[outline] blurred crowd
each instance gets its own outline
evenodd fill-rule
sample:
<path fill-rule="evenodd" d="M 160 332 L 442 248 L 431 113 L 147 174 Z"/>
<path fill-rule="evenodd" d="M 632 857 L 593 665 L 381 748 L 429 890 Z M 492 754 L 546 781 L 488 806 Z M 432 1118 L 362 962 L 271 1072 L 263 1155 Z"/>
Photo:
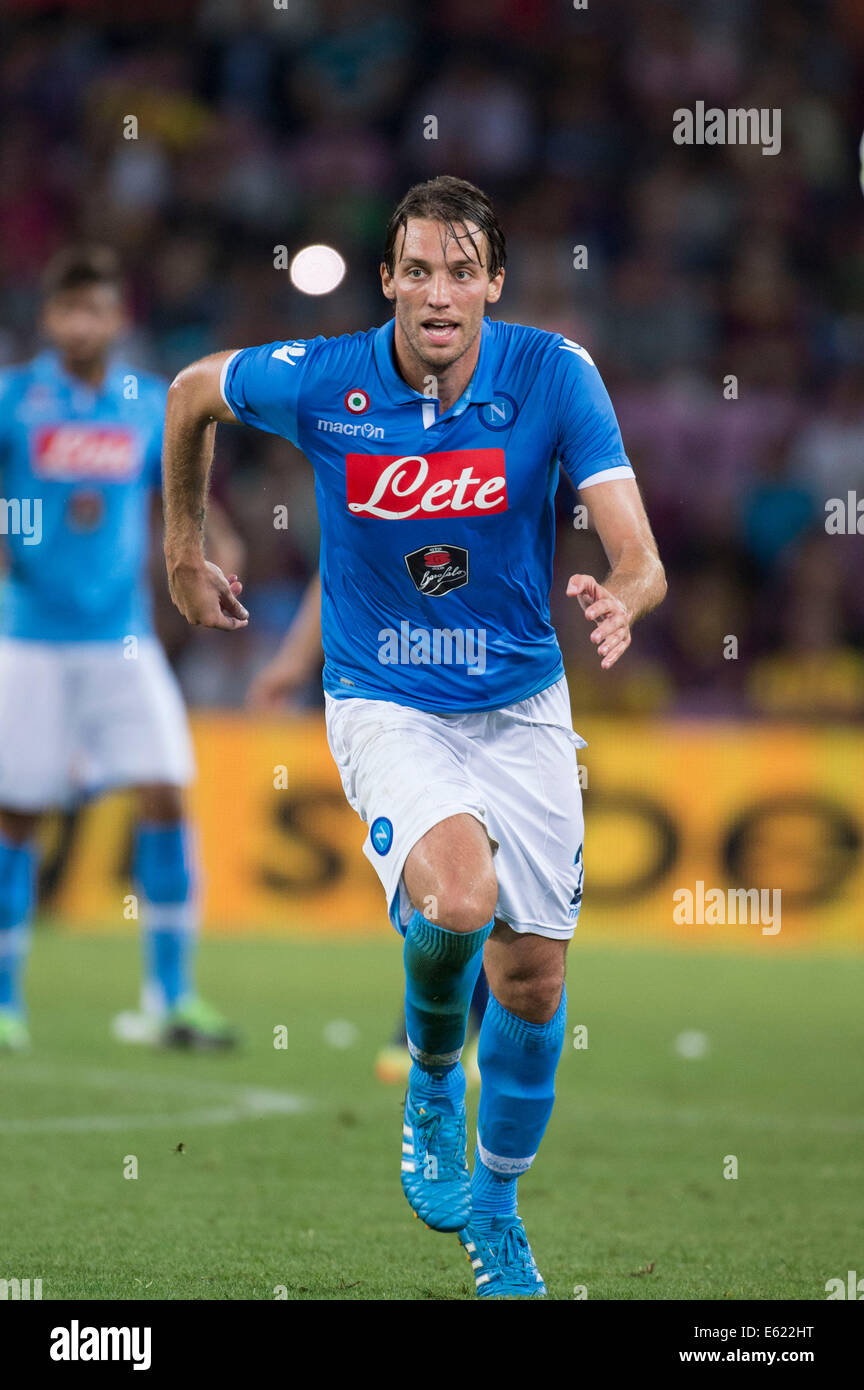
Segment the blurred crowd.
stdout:
<path fill-rule="evenodd" d="M 376 275 L 385 220 L 409 183 L 445 171 L 473 179 L 494 197 L 508 236 L 508 276 L 499 316 L 560 331 L 589 347 L 608 385 L 670 577 L 669 598 L 612 675 L 600 674 L 580 616 L 561 596 L 569 571 L 604 572 L 595 537 L 573 525 L 576 498 L 565 479 L 558 494 L 559 538 L 554 609 L 578 709 L 857 718 L 864 710 L 864 538 L 826 531 L 826 501 L 856 490 L 864 500 L 864 213 L 857 148 L 864 124 L 864 5 L 856 0 L 595 0 L 440 0 L 428 7 L 390 0 L 142 0 L 133 6 L 5 0 L 0 64 L 0 362 L 18 361 L 35 348 L 39 273 L 51 252 L 74 237 L 116 245 L 128 269 L 137 324 L 129 354 L 167 376 L 205 352 L 280 338 L 355 331 L 387 320 Z M 309 466 L 286 441 L 229 427 L 219 430 L 216 488 L 247 544 L 246 598 L 255 620 L 246 634 L 191 633 L 169 607 L 160 575 L 160 627 L 191 700 L 234 705 L 287 626 L 317 559 L 318 536 Z M 675 145 L 672 112 L 700 100 L 714 106 L 781 109 L 782 151 L 773 157 L 752 146 Z M 323 298 L 299 294 L 273 257 L 319 240 L 337 246 L 349 265 L 342 287 Z M 274 505 L 288 504 L 290 529 L 273 528 Z"/>

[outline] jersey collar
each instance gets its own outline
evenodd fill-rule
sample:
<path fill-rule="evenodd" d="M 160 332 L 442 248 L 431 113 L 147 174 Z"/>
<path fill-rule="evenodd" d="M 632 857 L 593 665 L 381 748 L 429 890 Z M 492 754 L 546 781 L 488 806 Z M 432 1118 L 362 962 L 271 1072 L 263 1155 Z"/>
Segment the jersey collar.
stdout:
<path fill-rule="evenodd" d="M 97 400 L 114 395 L 121 390 L 124 382 L 124 369 L 119 359 L 113 356 L 108 359 L 103 380 L 99 388 L 94 388 L 68 373 L 63 366 L 59 353 L 54 348 L 46 348 L 38 353 L 34 361 L 38 376 L 42 379 L 61 383 L 68 391 Z"/>
<path fill-rule="evenodd" d="M 391 319 L 374 332 L 373 349 L 376 367 L 392 403 L 396 404 L 430 400 L 424 394 L 416 391 L 401 377 L 395 365 L 393 351 L 395 328 L 395 317 Z M 469 403 L 482 404 L 494 400 L 492 354 L 492 326 L 488 317 L 484 316 L 482 323 L 480 349 L 477 364 L 465 391 L 444 418 L 448 419 L 453 415 L 461 412 Z"/>

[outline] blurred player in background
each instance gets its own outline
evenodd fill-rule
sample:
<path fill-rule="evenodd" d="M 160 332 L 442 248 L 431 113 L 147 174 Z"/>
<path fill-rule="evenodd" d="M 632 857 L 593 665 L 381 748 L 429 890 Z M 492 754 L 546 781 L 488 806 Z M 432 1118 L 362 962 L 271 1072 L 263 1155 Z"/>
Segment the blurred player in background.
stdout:
<path fill-rule="evenodd" d="M 246 702 L 251 711 L 271 713 L 281 710 L 287 701 L 307 684 L 319 669 L 323 656 L 321 636 L 321 576 L 315 575 L 308 585 L 297 613 L 276 654 L 257 674 L 250 685 Z M 381 1047 L 376 1057 L 375 1070 L 378 1079 L 387 1084 L 405 1083 L 409 1079 L 412 1062 L 408 1041 L 405 1014 L 403 1008 L 387 1043 Z M 488 985 L 485 972 L 481 967 L 470 1005 L 465 1049 L 462 1060 L 468 1084 L 479 1084 L 480 1074 L 477 1058 L 479 1032 L 488 999 Z"/>
<path fill-rule="evenodd" d="M 21 1048 L 29 1042 L 23 982 L 36 894 L 38 822 L 42 813 L 107 789 L 136 788 L 140 818 L 135 831 L 133 874 L 143 920 L 144 976 L 141 1013 L 120 1015 L 114 1032 L 127 1040 L 199 1047 L 231 1045 L 234 1034 L 223 1018 L 196 994 L 192 958 L 197 926 L 195 854 L 183 806 L 183 789 L 194 774 L 191 741 L 180 691 L 152 628 L 147 568 L 152 505 L 161 485 L 160 457 L 165 396 L 164 382 L 116 360 L 113 349 L 128 325 L 120 267 L 109 248 L 92 247 L 62 251 L 45 271 L 43 328 L 49 347 L 29 362 L 0 372 L 0 474 L 5 497 L 20 505 L 20 524 L 7 529 L 9 573 L 4 596 L 0 649 L 0 1048 Z M 222 532 L 230 547 L 230 532 L 222 518 Z"/>
<path fill-rule="evenodd" d="M 413 1061 L 402 1123 L 401 1174 L 406 1200 L 430 1228 L 459 1234 L 482 1298 L 546 1296 L 517 1207 L 517 1183 L 536 1158 L 554 1103 L 554 1080 L 566 1030 L 565 957 L 582 899 L 582 817 L 575 735 L 560 649 L 549 619 L 555 492 L 561 465 L 588 509 L 610 563 L 606 581 L 573 574 L 566 589 L 586 615 L 602 669 L 607 672 L 630 647 L 632 623 L 663 600 L 665 576 L 609 398 L 589 353 L 562 335 L 487 318 L 484 307 L 500 300 L 505 274 L 505 237 L 487 196 L 464 180 L 442 176 L 410 190 L 390 218 L 381 270 L 382 289 L 396 316 L 375 330 L 218 353 L 182 371 L 169 391 L 165 438 L 166 557 L 173 600 L 190 622 L 231 630 L 249 623 L 228 579 L 204 559 L 202 521 L 216 423 L 238 420 L 292 440 L 313 463 L 320 521 L 325 700 L 328 738 L 349 801 L 369 827 L 364 851 L 380 875 L 393 925 L 403 934 L 408 1036 Z M 460 1062 L 471 998 L 483 962 L 491 990 L 480 1033 L 481 1090 L 473 1177 L 466 1162 L 465 1072 Z"/>

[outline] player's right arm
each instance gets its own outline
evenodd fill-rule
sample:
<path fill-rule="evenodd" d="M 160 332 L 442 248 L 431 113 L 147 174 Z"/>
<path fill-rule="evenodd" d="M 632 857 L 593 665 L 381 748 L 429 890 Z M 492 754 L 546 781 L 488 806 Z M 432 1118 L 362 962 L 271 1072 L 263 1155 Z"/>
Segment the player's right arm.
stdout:
<path fill-rule="evenodd" d="M 190 622 L 227 629 L 245 626 L 249 616 L 235 598 L 241 589 L 203 558 L 203 533 L 207 483 L 217 422 L 240 422 L 298 443 L 301 388 L 310 364 L 327 340 L 320 338 L 277 342 L 211 355 L 182 370 L 169 389 L 163 449 L 163 486 L 165 506 L 165 552 L 172 598 Z"/>
<path fill-rule="evenodd" d="M 242 588 L 235 577 L 227 578 L 218 567 L 204 559 L 204 532 L 208 479 L 212 463 L 216 424 L 237 422 L 235 414 L 225 402 L 221 387 L 223 372 L 235 353 L 229 350 L 201 359 L 182 370 L 169 387 L 163 438 L 163 470 L 164 548 L 169 586 L 173 602 L 190 623 L 229 630 L 247 626 L 249 615 L 237 598 Z"/>

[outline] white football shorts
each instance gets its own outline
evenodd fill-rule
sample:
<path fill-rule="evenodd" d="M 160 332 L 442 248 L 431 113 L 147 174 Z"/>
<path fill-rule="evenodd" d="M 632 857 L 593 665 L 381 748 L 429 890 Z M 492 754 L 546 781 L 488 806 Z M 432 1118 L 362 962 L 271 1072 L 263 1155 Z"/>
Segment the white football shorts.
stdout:
<path fill-rule="evenodd" d="M 404 863 L 413 846 L 434 824 L 459 813 L 469 813 L 482 822 L 492 843 L 499 893 L 495 915 L 517 932 L 568 940 L 575 930 L 582 894 L 583 813 L 576 750 L 586 743 L 573 729 L 567 683 L 564 676 L 546 690 L 497 711 L 436 714 L 385 701 L 362 698 L 325 698 L 328 741 L 349 802 L 370 829 L 363 848 L 384 886 L 391 922 L 402 932 L 414 911 L 402 880 Z"/>
<path fill-rule="evenodd" d="M 176 680 L 157 639 L 138 638 L 136 656 L 125 657 L 123 641 L 48 642 L 7 638 L 0 640 L 0 807 L 25 812 L 69 806 L 77 797 L 112 788 L 161 783 L 183 787 L 194 776 L 194 759 L 184 703 Z"/>

